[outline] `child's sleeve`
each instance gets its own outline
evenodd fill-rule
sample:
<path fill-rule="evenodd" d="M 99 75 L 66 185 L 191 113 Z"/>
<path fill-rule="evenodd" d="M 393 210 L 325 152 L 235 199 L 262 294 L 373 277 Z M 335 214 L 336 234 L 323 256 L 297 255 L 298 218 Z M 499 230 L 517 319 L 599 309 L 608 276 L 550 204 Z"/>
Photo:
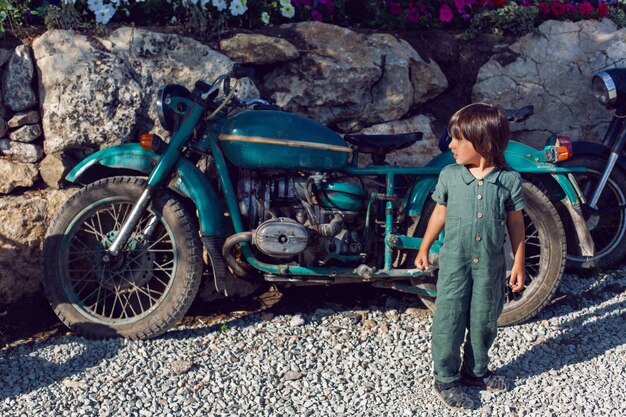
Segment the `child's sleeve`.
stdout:
<path fill-rule="evenodd" d="M 522 210 L 525 206 L 525 200 L 523 192 L 522 181 L 521 177 L 518 172 L 514 172 L 514 180 L 511 188 L 510 197 L 505 204 L 505 208 L 506 212 L 517 211 Z"/>
<path fill-rule="evenodd" d="M 435 190 L 432 194 L 431 198 L 437 203 L 446 206 L 448 197 L 448 189 L 447 184 L 445 178 L 446 176 L 445 171 L 445 167 L 440 173 L 437 184 L 436 185 Z"/>

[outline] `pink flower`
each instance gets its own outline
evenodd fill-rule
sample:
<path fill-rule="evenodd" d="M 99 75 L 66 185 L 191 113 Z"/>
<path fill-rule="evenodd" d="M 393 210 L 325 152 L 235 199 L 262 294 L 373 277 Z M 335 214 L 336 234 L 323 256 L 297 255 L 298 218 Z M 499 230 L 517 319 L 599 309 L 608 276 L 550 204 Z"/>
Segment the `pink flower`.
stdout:
<path fill-rule="evenodd" d="M 314 10 L 312 11 L 311 12 L 311 17 L 313 20 L 321 22 L 323 19 L 322 20 L 322 15 L 318 10 Z"/>
<path fill-rule="evenodd" d="M 601 2 L 599 3 L 598 4 L 598 15 L 600 19 L 604 18 L 608 13 L 608 7 L 605 3 Z"/>
<path fill-rule="evenodd" d="M 452 21 L 453 19 L 453 13 L 451 9 L 447 4 L 443 4 L 440 8 L 439 13 L 439 20 L 443 22 L 448 23 Z"/>
<path fill-rule="evenodd" d="M 409 9 L 407 17 L 407 21 L 410 23 L 417 23 L 419 20 L 420 15 L 417 9 L 413 7 Z"/>
<path fill-rule="evenodd" d="M 302 5 L 307 6 L 311 6 L 313 4 L 313 0 L 301 0 L 302 4 Z"/>
<path fill-rule="evenodd" d="M 454 0 L 454 2 L 455 6 L 459 13 L 462 13 L 466 6 L 467 5 L 465 0 Z"/>
<path fill-rule="evenodd" d="M 402 4 L 399 2 L 391 2 L 389 6 L 390 8 L 390 13 L 394 15 L 398 15 L 402 13 Z"/>
<path fill-rule="evenodd" d="M 588 2 L 584 2 L 579 4 L 579 11 L 582 16 L 590 16 L 593 11 L 593 6 Z"/>
<path fill-rule="evenodd" d="M 562 16 L 565 12 L 565 6 L 561 3 L 560 2 L 555 0 L 550 5 L 550 9 L 554 16 L 558 17 Z"/>
<path fill-rule="evenodd" d="M 550 8 L 544 3 L 539 3 L 537 7 L 538 7 L 539 12 L 544 15 L 548 15 L 550 12 Z"/>
<path fill-rule="evenodd" d="M 568 3 L 564 5 L 567 12 L 574 13 L 574 14 L 579 12 L 575 5 L 571 4 L 572 3 Z"/>
<path fill-rule="evenodd" d="M 507 0 L 496 0 L 494 1 L 496 5 L 496 6 L 500 7 L 504 6 L 507 2 Z"/>

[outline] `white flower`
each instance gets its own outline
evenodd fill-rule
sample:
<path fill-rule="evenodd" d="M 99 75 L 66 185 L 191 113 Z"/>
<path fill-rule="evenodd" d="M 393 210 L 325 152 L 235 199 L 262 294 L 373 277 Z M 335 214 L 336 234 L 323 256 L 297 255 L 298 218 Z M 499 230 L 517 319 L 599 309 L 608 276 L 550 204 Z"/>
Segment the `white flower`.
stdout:
<path fill-rule="evenodd" d="M 280 5 L 283 7 L 287 6 L 291 6 L 292 5 L 291 0 L 280 0 Z"/>
<path fill-rule="evenodd" d="M 213 6 L 217 8 L 219 12 L 220 11 L 225 10 L 227 7 L 226 1 L 224 0 L 212 0 L 211 2 Z"/>
<path fill-rule="evenodd" d="M 103 24 L 107 24 L 116 12 L 115 8 L 112 5 L 108 4 L 102 7 L 94 12 L 95 14 L 96 22 Z"/>
<path fill-rule="evenodd" d="M 261 20 L 265 25 L 269 24 L 270 20 L 270 16 L 268 12 L 263 12 L 261 15 Z"/>
<path fill-rule="evenodd" d="M 103 0 L 89 0 L 87 1 L 88 9 L 95 13 L 98 10 L 104 7 Z"/>
<path fill-rule="evenodd" d="M 246 0 L 233 0 L 230 6 L 230 11 L 233 16 L 237 16 L 242 15 L 246 12 L 247 8 L 246 4 Z"/>
<path fill-rule="evenodd" d="M 281 7 L 281 14 L 285 17 L 290 18 L 294 17 L 295 13 L 295 8 L 290 4 Z"/>

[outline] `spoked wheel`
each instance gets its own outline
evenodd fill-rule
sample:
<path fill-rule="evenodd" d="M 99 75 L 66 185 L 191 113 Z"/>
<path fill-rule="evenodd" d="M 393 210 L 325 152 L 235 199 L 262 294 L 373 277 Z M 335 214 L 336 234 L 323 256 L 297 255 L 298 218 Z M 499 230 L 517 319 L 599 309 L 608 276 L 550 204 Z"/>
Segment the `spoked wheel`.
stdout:
<path fill-rule="evenodd" d="M 140 339 L 154 337 L 164 332 L 182 317 L 195 297 L 199 284 L 202 270 L 201 249 L 195 220 L 172 195 L 166 192 L 157 193 L 132 234 L 125 248 L 118 256 L 106 261 L 104 257 L 145 186 L 145 180 L 129 177 L 115 177 L 102 180 L 85 187 L 67 202 L 50 226 L 44 245 L 44 286 L 50 303 L 61 320 L 69 327 L 78 333 L 93 337 L 121 336 Z"/>
<path fill-rule="evenodd" d="M 525 287 L 520 293 L 513 293 L 508 286 L 503 311 L 498 320 L 499 327 L 521 323 L 529 319 L 539 312 L 550 300 L 557 288 L 562 275 L 565 263 L 565 233 L 556 209 L 546 196 L 536 187 L 528 182 L 524 181 L 523 186 L 526 206 L 523 211 L 525 227 Z M 423 236 L 429 218 L 435 205 L 429 201 L 416 232 L 418 236 Z M 426 290 L 436 290 L 436 276 L 414 279 L 413 284 Z M 505 249 L 505 255 L 507 259 L 507 284 L 513 259 L 513 255 L 510 243 L 507 238 Z M 419 295 L 422 302 L 434 312 L 435 306 L 435 298 L 427 295 Z"/>
<path fill-rule="evenodd" d="M 582 257 L 575 252 L 575 248 L 568 248 L 567 261 L 576 268 L 582 268 L 583 263 L 594 262 L 597 268 L 605 269 L 613 267 L 622 261 L 626 253 L 626 209 L 617 207 L 626 206 L 626 175 L 619 167 L 615 167 L 598 201 L 599 214 L 589 211 L 584 212 L 587 227 L 593 240 L 596 251 L 594 257 Z M 592 156 L 580 156 L 563 162 L 564 166 L 589 168 L 587 172 L 573 174 L 585 198 L 589 201 L 594 193 L 606 165 L 606 160 Z"/>

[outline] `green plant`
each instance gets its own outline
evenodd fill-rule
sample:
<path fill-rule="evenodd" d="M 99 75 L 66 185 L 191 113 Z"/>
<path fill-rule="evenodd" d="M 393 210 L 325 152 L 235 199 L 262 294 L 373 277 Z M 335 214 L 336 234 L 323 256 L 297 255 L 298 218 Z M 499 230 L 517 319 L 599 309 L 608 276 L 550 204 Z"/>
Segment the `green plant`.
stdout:
<path fill-rule="evenodd" d="M 227 323 L 222 323 L 220 327 L 220 332 L 224 333 L 229 331 L 230 329 Z"/>
<path fill-rule="evenodd" d="M 24 22 L 23 17 L 29 10 L 29 6 L 30 0 L 0 0 L 0 37 L 3 37 L 5 33 L 5 25 L 8 25 L 11 30 L 21 28 Z"/>
<path fill-rule="evenodd" d="M 75 5 L 63 3 L 59 6 L 49 6 L 41 13 L 44 17 L 44 24 L 48 30 L 55 29 L 73 29 L 81 24 L 81 18 L 74 6 Z"/>
<path fill-rule="evenodd" d="M 514 4 L 510 4 L 497 9 L 483 11 L 474 15 L 467 30 L 464 32 L 464 37 L 468 39 L 472 39 L 480 33 L 492 33 L 498 35 L 510 35 L 519 36 L 533 31 L 535 27 L 535 21 L 539 13 L 537 7 L 532 6 L 528 7 L 521 7 Z"/>
<path fill-rule="evenodd" d="M 615 7 L 609 7 L 609 11 L 607 17 L 615 23 L 619 29 L 624 28 L 626 27 L 626 13 L 623 8 Z"/>

